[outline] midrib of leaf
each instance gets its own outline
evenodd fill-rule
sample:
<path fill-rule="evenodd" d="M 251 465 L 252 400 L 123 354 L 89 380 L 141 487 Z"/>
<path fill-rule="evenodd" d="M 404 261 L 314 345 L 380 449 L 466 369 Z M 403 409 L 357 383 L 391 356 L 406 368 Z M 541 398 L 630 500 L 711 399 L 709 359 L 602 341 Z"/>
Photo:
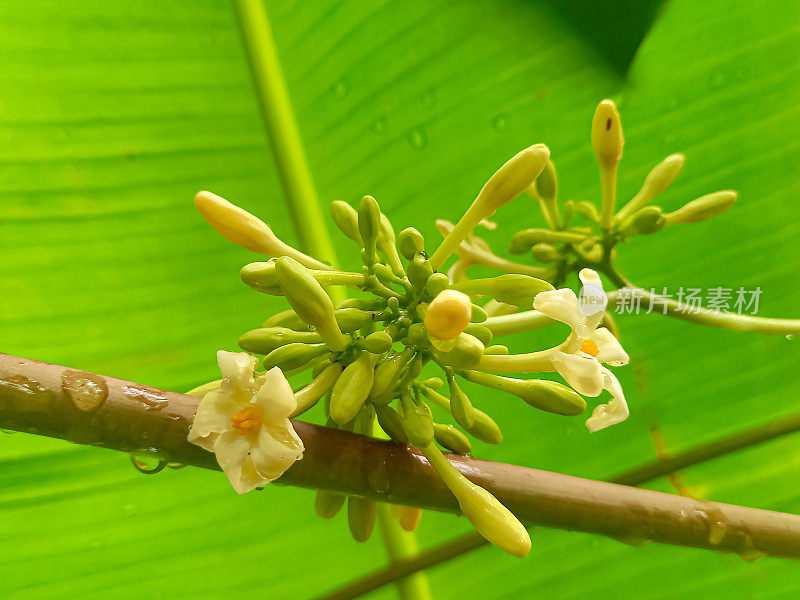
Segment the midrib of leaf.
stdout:
<path fill-rule="evenodd" d="M 281 67 L 268 16 L 263 0 L 232 0 L 248 60 L 255 91 L 290 214 L 301 249 L 320 259 L 336 264 L 335 250 L 319 207 L 318 199 Z M 418 551 L 414 533 L 403 531 L 395 520 L 381 518 L 378 523 L 391 562 L 412 557 Z M 421 571 L 398 582 L 398 592 L 402 600 L 430 600 L 431 596 L 426 577 Z M 344 299 L 343 290 L 337 286 L 328 290 L 335 302 Z M 389 508 L 381 506 L 385 513 Z"/>
<path fill-rule="evenodd" d="M 255 93 L 267 133 L 273 157 L 284 192 L 287 205 L 301 249 L 321 260 L 336 264 L 335 250 L 319 207 L 318 199 L 281 67 L 269 20 L 263 0 L 234 0 L 233 4 L 250 67 Z"/>

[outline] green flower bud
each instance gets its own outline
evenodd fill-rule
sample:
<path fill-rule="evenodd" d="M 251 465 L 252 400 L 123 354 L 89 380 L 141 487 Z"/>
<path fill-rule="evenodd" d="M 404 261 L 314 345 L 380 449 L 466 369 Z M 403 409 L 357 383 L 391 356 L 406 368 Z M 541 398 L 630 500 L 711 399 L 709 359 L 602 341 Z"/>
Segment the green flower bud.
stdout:
<path fill-rule="evenodd" d="M 430 299 L 434 298 L 441 292 L 447 289 L 449 285 L 449 277 L 444 273 L 434 273 L 428 277 L 425 287 L 426 293 Z"/>
<path fill-rule="evenodd" d="M 487 314 L 483 307 L 482 307 L 473 303 L 471 305 L 472 313 L 471 322 L 476 323 L 482 323 L 488 319 L 488 315 Z"/>
<path fill-rule="evenodd" d="M 465 333 L 461 333 L 452 349 L 448 351 L 434 350 L 438 360 L 450 366 L 461 369 L 466 369 L 475 368 L 480 361 L 484 350 L 484 345 L 475 337 Z"/>
<path fill-rule="evenodd" d="M 439 270 L 452 253 L 479 223 L 483 219 L 492 215 L 499 208 L 517 197 L 528 188 L 545 167 L 550 154 L 548 148 L 541 143 L 523 150 L 506 162 L 489 180 L 480 191 L 476 199 L 459 221 L 447 235 L 429 260 L 435 271 Z"/>
<path fill-rule="evenodd" d="M 450 395 L 450 412 L 457 423 L 468 430 L 474 426 L 475 421 L 474 408 L 469 398 L 460 388 L 457 384 L 451 370 L 448 370 L 447 376 Z"/>
<path fill-rule="evenodd" d="M 706 195 L 691 201 L 676 211 L 664 215 L 667 225 L 694 223 L 712 218 L 720 214 L 730 208 L 736 200 L 738 195 L 736 191 L 730 190 L 725 190 Z"/>
<path fill-rule="evenodd" d="M 487 414 L 480 410 L 473 407 L 473 411 L 474 423 L 472 427 L 466 429 L 470 435 L 486 443 L 493 444 L 498 444 L 502 442 L 503 437 L 499 426 Z M 431 386 L 422 386 L 420 389 L 432 402 L 444 410 L 452 413 L 451 403 L 449 399 L 435 391 Z"/>
<path fill-rule="evenodd" d="M 532 379 L 528 380 L 523 380 L 499 376 L 478 371 L 464 371 L 461 375 L 469 381 L 518 396 L 528 404 L 538 409 L 562 415 L 571 416 L 583 413 L 586 407 L 586 403 L 582 396 L 569 387 L 554 381 Z"/>
<path fill-rule="evenodd" d="M 380 209 L 376 200 L 371 196 L 368 195 L 363 197 L 358 211 L 358 227 L 361 237 L 363 246 L 367 257 L 370 262 L 375 262 L 374 258 L 378 236 L 381 228 Z"/>
<path fill-rule="evenodd" d="M 239 338 L 239 346 L 244 350 L 251 353 L 264 355 L 279 347 L 293 343 L 313 344 L 319 342 L 323 339 L 315 332 L 297 331 L 284 327 L 266 327 L 249 331 Z"/>
<path fill-rule="evenodd" d="M 606 99 L 599 104 L 594 115 L 591 132 L 591 141 L 597 159 L 601 166 L 608 169 L 615 168 L 622 156 L 624 140 L 620 116 L 613 101 Z"/>
<path fill-rule="evenodd" d="M 426 327 L 421 323 L 413 323 L 408 330 L 408 341 L 419 348 L 426 348 L 430 346 L 430 341 L 428 337 Z"/>
<path fill-rule="evenodd" d="M 434 423 L 434 436 L 436 441 L 442 446 L 455 453 L 465 455 L 471 451 L 471 444 L 468 438 L 460 431 L 451 425 Z"/>
<path fill-rule="evenodd" d="M 475 324 L 469 324 L 464 332 L 471 335 L 475 337 L 485 346 L 486 346 L 491 342 L 493 335 L 492 331 L 488 328 L 481 325 Z"/>
<path fill-rule="evenodd" d="M 532 248 L 531 253 L 533 258 L 539 262 L 546 263 L 554 262 L 560 258 L 560 254 L 552 245 L 545 243 L 537 243 Z"/>
<path fill-rule="evenodd" d="M 379 331 L 371 334 L 365 338 L 364 343 L 366 350 L 374 354 L 383 354 L 391 349 L 393 342 L 392 337 L 384 331 Z"/>
<path fill-rule="evenodd" d="M 291 343 L 275 349 L 268 353 L 264 359 L 264 367 L 268 370 L 277 366 L 284 372 L 301 367 L 313 359 L 323 355 L 329 353 L 329 349 L 323 344 Z"/>
<path fill-rule="evenodd" d="M 318 490 L 316 494 L 315 505 L 315 511 L 318 516 L 325 519 L 331 519 L 339 512 L 347 498 L 347 495 Z"/>
<path fill-rule="evenodd" d="M 387 302 L 382 298 L 349 298 L 336 304 L 336 309 L 352 308 L 356 308 L 367 311 L 378 311 L 382 309 Z M 393 298 L 389 298 L 390 303 Z"/>
<path fill-rule="evenodd" d="M 399 233 L 398 243 L 401 254 L 409 261 L 412 261 L 415 255 L 420 252 L 424 252 L 424 239 L 421 233 L 414 227 L 408 227 Z"/>
<path fill-rule="evenodd" d="M 429 387 L 433 389 L 438 389 L 442 387 L 445 383 L 438 377 L 431 377 L 421 382 L 421 386 L 422 385 Z"/>
<path fill-rule="evenodd" d="M 409 440 L 409 444 L 419 447 L 427 446 L 434 439 L 434 430 L 431 412 L 425 403 L 415 399 L 406 391 L 400 395 L 400 414 L 404 430 Z"/>
<path fill-rule="evenodd" d="M 384 255 L 392 270 L 398 276 L 403 276 L 404 272 L 397 248 L 394 230 L 388 218 L 385 214 L 381 213 L 380 218 L 381 225 L 377 240 L 377 246 Z"/>
<path fill-rule="evenodd" d="M 620 229 L 623 233 L 638 235 L 647 235 L 655 233 L 664 227 L 666 223 L 664 216 L 662 216 L 662 209 L 657 206 L 647 206 L 635 212 L 632 217 L 623 224 Z"/>
<path fill-rule="evenodd" d="M 416 290 L 421 290 L 425 289 L 428 279 L 433 273 L 433 269 L 424 253 L 420 252 L 414 256 L 412 261 L 407 265 L 407 275 L 410 282 Z"/>
<path fill-rule="evenodd" d="M 378 404 L 375 407 L 379 424 L 385 433 L 393 440 L 403 443 L 408 443 L 409 439 L 405 432 L 400 415 L 390 406 Z"/>
<path fill-rule="evenodd" d="M 369 538 L 373 530 L 375 521 L 377 506 L 375 502 L 358 496 L 350 496 L 348 499 L 348 523 L 351 534 L 354 540 L 358 542 L 366 542 Z"/>
<path fill-rule="evenodd" d="M 297 406 L 292 416 L 295 416 L 310 408 L 331 389 L 342 372 L 343 368 L 341 364 L 337 363 L 328 363 L 321 372 L 313 373 L 314 380 L 294 393 Z"/>
<path fill-rule="evenodd" d="M 374 377 L 373 364 L 374 356 L 367 352 L 363 352 L 358 358 L 344 369 L 333 387 L 330 403 L 330 417 L 341 426 L 353 420 L 365 402 L 373 385 Z"/>
<path fill-rule="evenodd" d="M 241 280 L 256 291 L 272 295 L 283 295 L 283 292 L 278 282 L 277 275 L 276 262 L 274 259 L 266 262 L 256 262 L 245 265 L 240 271 Z"/>
<path fill-rule="evenodd" d="M 617 213 L 617 219 L 623 221 L 632 215 L 640 208 L 644 206 L 656 196 L 664 192 L 677 176 L 684 165 L 685 159 L 684 154 L 672 154 L 653 168 L 647 176 L 641 190 Z"/>
<path fill-rule="evenodd" d="M 585 235 L 571 231 L 553 231 L 548 229 L 538 228 L 530 228 L 519 231 L 513 236 L 509 251 L 513 254 L 522 254 L 529 251 L 535 244 L 543 242 L 548 243 L 579 243 L 586 239 Z"/>
<path fill-rule="evenodd" d="M 315 328 L 330 349 L 334 351 L 343 351 L 351 339 L 342 333 L 334 316 L 334 311 L 331 299 L 309 270 L 290 257 L 281 257 L 276 262 L 279 283 L 285 294 L 288 302 L 300 318 L 306 323 Z"/>
<path fill-rule="evenodd" d="M 507 346 L 501 345 L 493 345 L 485 348 L 484 353 L 486 355 L 505 355 L 509 354 L 509 350 Z"/>
<path fill-rule="evenodd" d="M 543 170 L 532 184 L 538 197 L 550 203 L 554 204 L 557 198 L 558 188 L 558 184 L 556 171 L 554 163 L 549 158 Z"/>
<path fill-rule="evenodd" d="M 356 308 L 340 308 L 334 310 L 334 317 L 341 331 L 346 332 L 352 332 L 362 328 L 369 324 L 374 323 L 379 313 L 366 311 Z"/>
<path fill-rule="evenodd" d="M 645 180 L 643 188 L 647 190 L 647 195 L 652 198 L 664 192 L 675 179 L 680 172 L 685 162 L 685 155 L 678 153 L 669 156 L 650 171 Z"/>
<path fill-rule="evenodd" d="M 207 191 L 200 191 L 195 198 L 195 206 L 207 222 L 216 230 L 228 240 L 251 251 L 277 257 L 282 256 L 291 256 L 306 267 L 320 269 L 329 269 L 330 267 L 312 258 L 293 248 L 276 237 L 268 225 L 250 213 L 219 196 Z"/>
<path fill-rule="evenodd" d="M 490 493 L 470 481 L 459 472 L 435 446 L 430 445 L 421 449 L 428 460 L 457 499 L 462 512 L 478 532 L 491 543 L 510 554 L 520 557 L 524 556 L 530 551 L 531 541 L 527 531 L 511 512 Z"/>
<path fill-rule="evenodd" d="M 599 214 L 596 205 L 588 201 L 583 200 L 575 202 L 574 206 L 575 212 L 582 215 L 588 220 L 595 223 L 599 222 Z"/>
<path fill-rule="evenodd" d="M 492 296 L 496 301 L 523 307 L 532 307 L 533 298 L 540 292 L 554 290 L 553 286 L 546 281 L 526 275 L 518 274 L 504 274 L 497 277 L 466 280 L 453 285 L 452 288 L 470 295 L 478 294 Z"/>
<path fill-rule="evenodd" d="M 360 245 L 363 243 L 359 232 L 358 221 L 358 214 L 356 210 L 351 207 L 348 203 L 336 200 L 332 202 L 330 208 L 331 217 L 336 225 L 346 236 Z"/>
<path fill-rule="evenodd" d="M 563 206 L 562 213 L 562 221 L 564 228 L 568 225 L 574 212 L 575 206 L 575 201 L 570 199 L 565 202 Z"/>
<path fill-rule="evenodd" d="M 264 323 L 264 327 L 282 327 L 297 330 L 308 330 L 310 329 L 309 325 L 302 320 L 293 309 L 287 309 L 269 317 Z"/>

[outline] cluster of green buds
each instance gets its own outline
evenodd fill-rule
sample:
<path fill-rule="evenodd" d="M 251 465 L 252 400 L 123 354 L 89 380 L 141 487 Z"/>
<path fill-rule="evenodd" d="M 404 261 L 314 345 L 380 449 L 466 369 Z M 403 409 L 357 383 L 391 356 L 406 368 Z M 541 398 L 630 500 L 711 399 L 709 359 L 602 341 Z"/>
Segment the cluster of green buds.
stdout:
<path fill-rule="evenodd" d="M 613 266 L 616 245 L 633 236 L 653 234 L 668 226 L 699 222 L 716 216 L 730 208 L 737 198 L 737 192 L 730 190 L 718 191 L 693 200 L 675 211 L 667 212 L 652 203 L 655 198 L 666 191 L 682 169 L 685 159 L 683 154 L 671 154 L 651 170 L 639 191 L 616 213 L 617 169 L 623 153 L 624 137 L 619 113 L 611 100 L 603 100 L 596 109 L 591 128 L 591 141 L 600 170 L 600 205 L 584 200 L 559 202 L 557 171 L 552 160 L 548 160 L 540 174 L 525 192 L 539 203 L 547 228 L 528 228 L 517 232 L 511 240 L 510 253 L 518 255 L 530 253 L 537 266 L 520 265 L 494 256 L 483 241 L 475 236 L 469 240 L 456 267 L 458 274 L 473 264 L 480 264 L 512 272 L 529 272 L 525 267 L 557 285 L 562 285 L 568 275 L 584 268 L 596 269 L 606 275 L 620 288 L 628 283 Z M 447 222 L 442 222 L 439 229 L 446 233 L 450 226 Z M 577 218 L 584 222 L 573 224 Z M 482 244 L 483 256 L 479 251 Z"/>
<path fill-rule="evenodd" d="M 525 528 L 496 498 L 464 477 L 444 456 L 440 447 L 461 455 L 471 452 L 471 438 L 495 445 L 503 439 L 500 429 L 491 417 L 475 406 L 459 385 L 464 380 L 518 396 L 531 406 L 560 415 L 578 415 L 585 410 L 586 400 L 569 386 L 546 379 L 519 379 L 495 375 L 486 371 L 529 372 L 555 371 L 545 351 L 511 356 L 507 347 L 493 342 L 494 331 L 481 302 L 487 301 L 529 310 L 538 294 L 555 289 L 547 281 L 527 274 L 509 273 L 494 277 L 453 282 L 440 269 L 478 224 L 529 188 L 550 165 L 548 147 L 536 144 L 515 155 L 488 180 L 469 209 L 430 255 L 420 232 L 411 226 L 398 234 L 373 197 L 365 195 L 356 209 L 341 200 L 331 203 L 331 217 L 343 234 L 361 247 L 361 272 L 343 272 L 282 243 L 261 220 L 210 192 L 199 192 L 194 203 L 205 219 L 226 238 L 248 249 L 272 257 L 262 262 L 252 262 L 241 269 L 241 279 L 256 291 L 284 297 L 291 307 L 270 317 L 262 326 L 240 336 L 241 349 L 261 357 L 265 371 L 278 367 L 289 377 L 310 371 L 311 382 L 295 390 L 297 406 L 293 416 L 299 415 L 323 399 L 328 426 L 365 435 L 384 437 L 418 447 L 451 490 L 473 526 L 492 543 L 513 555 L 524 556 L 532 543 Z M 367 540 L 374 524 L 376 508 L 371 500 L 319 491 L 315 508 L 322 517 L 332 518 L 348 500 L 348 524 L 355 540 Z M 575 336 L 551 351 L 577 352 L 588 344 Z M 422 370 L 428 363 L 440 367 L 443 376 L 421 379 Z M 404 510 L 400 520 L 404 527 L 414 527 L 419 516 Z M 352 292 L 349 298 L 334 302 L 343 286 Z"/>

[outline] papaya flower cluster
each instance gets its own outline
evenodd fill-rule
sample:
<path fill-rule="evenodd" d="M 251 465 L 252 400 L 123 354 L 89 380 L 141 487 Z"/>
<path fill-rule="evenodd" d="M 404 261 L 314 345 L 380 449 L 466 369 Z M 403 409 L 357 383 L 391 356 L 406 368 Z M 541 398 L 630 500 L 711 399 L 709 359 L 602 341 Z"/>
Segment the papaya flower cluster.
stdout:
<path fill-rule="evenodd" d="M 468 242 L 474 228 L 530 187 L 550 164 L 548 147 L 540 144 L 525 149 L 506 162 L 485 184 L 472 204 L 430 255 L 419 231 L 411 226 L 397 234 L 374 198 L 366 195 L 356 209 L 341 200 L 331 203 L 331 218 L 343 234 L 359 246 L 363 265 L 359 273 L 339 270 L 284 244 L 261 220 L 210 192 L 199 192 L 194 203 L 202 215 L 223 237 L 267 258 L 242 267 L 241 279 L 257 292 L 284 297 L 289 307 L 239 338 L 243 353 L 219 354 L 223 379 L 194 392 L 204 395 L 189 439 L 216 453 L 222 467 L 240 493 L 275 478 L 277 465 L 285 469 L 302 454 L 287 417 L 300 415 L 322 399 L 328 426 L 365 435 L 377 435 L 418 447 L 458 500 L 463 513 L 485 538 L 512 555 L 525 556 L 532 543 L 524 526 L 496 498 L 454 469 L 441 450 L 470 454 L 473 438 L 493 445 L 502 441 L 501 429 L 489 415 L 476 406 L 462 389 L 463 380 L 515 396 L 536 409 L 567 416 L 583 414 L 589 398 L 609 390 L 612 400 L 597 407 L 586 425 L 593 431 L 623 420 L 629 412 L 618 382 L 607 366 L 625 364 L 628 356 L 602 323 L 606 300 L 599 277 L 590 269 L 583 270 L 584 290 L 580 298 L 571 290 L 557 288 L 530 272 L 510 272 L 491 278 L 465 279 L 443 273 L 448 259 Z M 502 305 L 539 316 L 515 330 L 523 331 L 559 321 L 571 329 L 563 344 L 524 354 L 513 354 L 493 338 L 507 334 L 502 315 L 489 317 L 486 307 Z M 353 537 L 361 542 L 370 536 L 377 512 L 374 501 L 319 490 L 316 501 L 317 514 L 330 519 L 347 503 L 348 522 Z M 419 519 L 419 512 L 411 508 L 399 510 L 400 523 L 410 530 Z M 352 297 L 335 304 L 329 292 L 332 286 L 345 286 Z M 309 373 L 311 381 L 292 390 L 286 380 Z M 425 365 L 436 365 L 442 377 L 420 378 Z M 546 378 L 516 378 L 495 373 L 544 373 Z M 254 355 L 260 356 L 263 372 L 254 372 Z M 550 379 L 557 372 L 567 384 Z"/>
<path fill-rule="evenodd" d="M 560 200 L 558 196 L 558 179 L 554 162 L 548 159 L 543 170 L 524 192 L 540 206 L 546 227 L 527 228 L 517 232 L 511 240 L 510 253 L 516 255 L 530 254 L 535 264 L 521 264 L 496 256 L 482 238 L 472 235 L 463 244 L 452 271 L 466 278 L 466 269 L 477 264 L 500 269 L 505 272 L 523 272 L 535 274 L 559 286 L 572 274 L 588 267 L 604 274 L 619 288 L 632 285 L 617 270 L 613 262 L 618 244 L 634 236 L 655 234 L 666 227 L 700 222 L 717 216 L 731 207 L 737 199 L 737 192 L 730 190 L 717 191 L 692 200 L 676 210 L 668 212 L 652 202 L 668 189 L 684 166 L 685 156 L 679 153 L 671 154 L 651 170 L 640 189 L 627 203 L 617 210 L 617 169 L 623 153 L 624 137 L 620 116 L 614 103 L 606 98 L 597 106 L 591 126 L 591 141 L 600 171 L 600 205 L 586 200 Z M 452 227 L 452 223 L 440 221 L 437 226 L 446 235 Z"/>

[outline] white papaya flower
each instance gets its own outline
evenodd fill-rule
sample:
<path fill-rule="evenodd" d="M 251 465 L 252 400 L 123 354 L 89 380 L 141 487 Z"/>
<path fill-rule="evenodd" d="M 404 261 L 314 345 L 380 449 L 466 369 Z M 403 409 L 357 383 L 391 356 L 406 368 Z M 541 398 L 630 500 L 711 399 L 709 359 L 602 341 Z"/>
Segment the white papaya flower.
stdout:
<path fill-rule="evenodd" d="M 611 371 L 603 365 L 620 366 L 628 363 L 629 357 L 612 333 L 607 328 L 599 327 L 608 301 L 598 274 L 590 269 L 582 269 L 579 274 L 583 287 L 580 300 L 571 289 L 560 289 L 538 293 L 532 307 L 553 319 L 569 325 L 572 330 L 570 337 L 560 348 L 549 355 L 552 366 L 577 392 L 590 397 L 598 396 L 605 389 L 613 396 L 608 403 L 597 406 L 585 424 L 593 432 L 625 420 L 629 412 L 620 384 Z"/>
<path fill-rule="evenodd" d="M 239 495 L 279 478 L 293 463 L 301 458 L 304 450 L 302 442 L 295 432 L 289 418 L 297 406 L 294 394 L 282 371 L 276 367 L 255 379 L 254 370 L 257 359 L 249 354 L 219 351 L 217 357 L 222 376 L 221 388 L 208 392 L 201 401 L 188 436 L 189 441 L 214 453 L 221 468 Z"/>

